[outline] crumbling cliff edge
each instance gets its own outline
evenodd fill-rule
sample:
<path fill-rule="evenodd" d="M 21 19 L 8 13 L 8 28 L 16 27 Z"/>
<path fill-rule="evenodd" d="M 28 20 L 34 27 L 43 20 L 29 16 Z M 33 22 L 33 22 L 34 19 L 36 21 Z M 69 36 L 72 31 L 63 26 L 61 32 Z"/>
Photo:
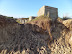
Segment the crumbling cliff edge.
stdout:
<path fill-rule="evenodd" d="M 56 20 L 53 24 L 52 21 L 45 17 L 41 17 L 37 19 L 30 22 L 31 23 L 23 24 L 19 24 L 16 22 L 14 21 L 16 20 L 6 18 L 2 16 L 0 18 L 0 54 L 72 54 L 72 28 L 71 30 L 72 26 L 70 25 L 72 25 L 71 21 L 68 23 L 63 23 L 65 22 L 69 22 L 67 21 L 63 21 L 61 20 L 62 21 Z M 50 37 L 50 36 L 51 33 L 52 37 L 52 41 Z M 50 34 L 49 33 L 50 31 Z"/>

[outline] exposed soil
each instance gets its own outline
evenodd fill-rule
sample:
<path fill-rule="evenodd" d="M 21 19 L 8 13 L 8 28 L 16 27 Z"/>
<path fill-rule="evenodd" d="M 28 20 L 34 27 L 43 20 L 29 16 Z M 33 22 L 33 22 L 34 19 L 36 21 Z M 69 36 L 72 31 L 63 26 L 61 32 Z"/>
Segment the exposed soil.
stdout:
<path fill-rule="evenodd" d="M 53 22 L 51 20 L 44 17 L 43 16 L 41 20 L 41 17 L 37 20 L 32 21 L 26 24 L 20 24 L 16 23 L 14 19 L 9 19 L 2 16 L 0 18 L 0 54 L 9 54 L 7 53 L 12 54 L 72 54 L 72 42 L 71 44 L 72 40 L 72 31 L 71 29 L 72 27 L 67 27 L 66 24 L 62 23 L 65 21 L 56 20 L 55 22 Z M 71 25 L 71 23 L 67 24 L 70 25 Z"/>

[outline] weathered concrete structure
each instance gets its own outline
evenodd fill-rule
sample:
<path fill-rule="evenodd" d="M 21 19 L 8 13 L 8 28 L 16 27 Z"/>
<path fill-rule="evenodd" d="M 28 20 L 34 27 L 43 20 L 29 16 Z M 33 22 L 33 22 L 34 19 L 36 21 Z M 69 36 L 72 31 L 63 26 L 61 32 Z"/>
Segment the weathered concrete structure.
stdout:
<path fill-rule="evenodd" d="M 19 22 L 23 24 L 27 22 L 29 19 L 30 18 L 21 18 L 17 20 L 19 21 Z"/>
<path fill-rule="evenodd" d="M 38 16 L 44 15 L 42 16 L 48 16 L 48 17 L 53 19 L 54 21 L 57 17 L 58 19 L 58 9 L 53 7 L 48 6 L 44 6 L 40 8 L 37 14 L 38 14 Z"/>
<path fill-rule="evenodd" d="M 29 21 L 36 18 L 37 17 L 31 16 L 29 17 Z"/>
<path fill-rule="evenodd" d="M 58 18 L 58 9 L 53 7 L 48 6 L 44 6 L 40 8 L 37 14 L 39 15 L 37 16 L 43 16 L 41 15 L 46 16 L 47 16 L 53 20 L 54 20 Z M 37 18 L 35 16 L 31 16 L 28 18 L 22 18 L 18 19 L 19 22 L 23 24 L 27 22 L 28 21 L 32 21 L 30 20 Z"/>
<path fill-rule="evenodd" d="M 30 20 L 37 18 L 33 16 L 28 17 L 30 18 L 20 18 L 16 20 L 22 24 L 24 24 L 28 21 L 32 21 Z"/>

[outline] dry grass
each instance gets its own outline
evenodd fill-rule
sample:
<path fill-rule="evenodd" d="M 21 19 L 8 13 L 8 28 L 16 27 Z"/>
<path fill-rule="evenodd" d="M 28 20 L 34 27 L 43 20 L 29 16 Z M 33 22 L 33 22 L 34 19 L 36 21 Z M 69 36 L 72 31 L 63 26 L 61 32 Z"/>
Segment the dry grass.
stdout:
<path fill-rule="evenodd" d="M 37 25 L 41 28 L 43 29 L 39 32 L 43 34 L 44 33 L 48 33 L 50 37 L 50 40 L 48 42 L 48 46 L 53 39 L 52 37 L 51 30 L 53 25 L 51 24 L 53 23 L 52 20 L 53 19 L 51 19 L 46 16 L 42 16 L 38 17 L 35 19 L 29 22 L 29 23 Z M 43 30 L 43 31 L 42 32 L 42 30 Z M 49 38 L 48 37 L 48 39 L 49 39 Z"/>

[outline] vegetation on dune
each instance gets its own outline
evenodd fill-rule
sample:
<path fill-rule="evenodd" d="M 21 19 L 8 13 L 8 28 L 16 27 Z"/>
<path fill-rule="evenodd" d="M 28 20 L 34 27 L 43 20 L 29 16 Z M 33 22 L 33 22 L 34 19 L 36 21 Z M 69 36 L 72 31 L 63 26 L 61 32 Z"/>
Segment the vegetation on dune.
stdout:
<path fill-rule="evenodd" d="M 5 17 L 6 18 L 14 18 L 12 17 L 2 15 L 0 15 L 1 16 Z"/>
<path fill-rule="evenodd" d="M 17 23 L 22 24 L 19 20 L 16 20 Z"/>
<path fill-rule="evenodd" d="M 36 18 L 32 20 L 27 22 L 28 23 L 36 21 L 47 20 L 51 20 L 53 19 L 46 17 L 48 16 L 38 16 L 40 17 L 36 17 Z"/>

